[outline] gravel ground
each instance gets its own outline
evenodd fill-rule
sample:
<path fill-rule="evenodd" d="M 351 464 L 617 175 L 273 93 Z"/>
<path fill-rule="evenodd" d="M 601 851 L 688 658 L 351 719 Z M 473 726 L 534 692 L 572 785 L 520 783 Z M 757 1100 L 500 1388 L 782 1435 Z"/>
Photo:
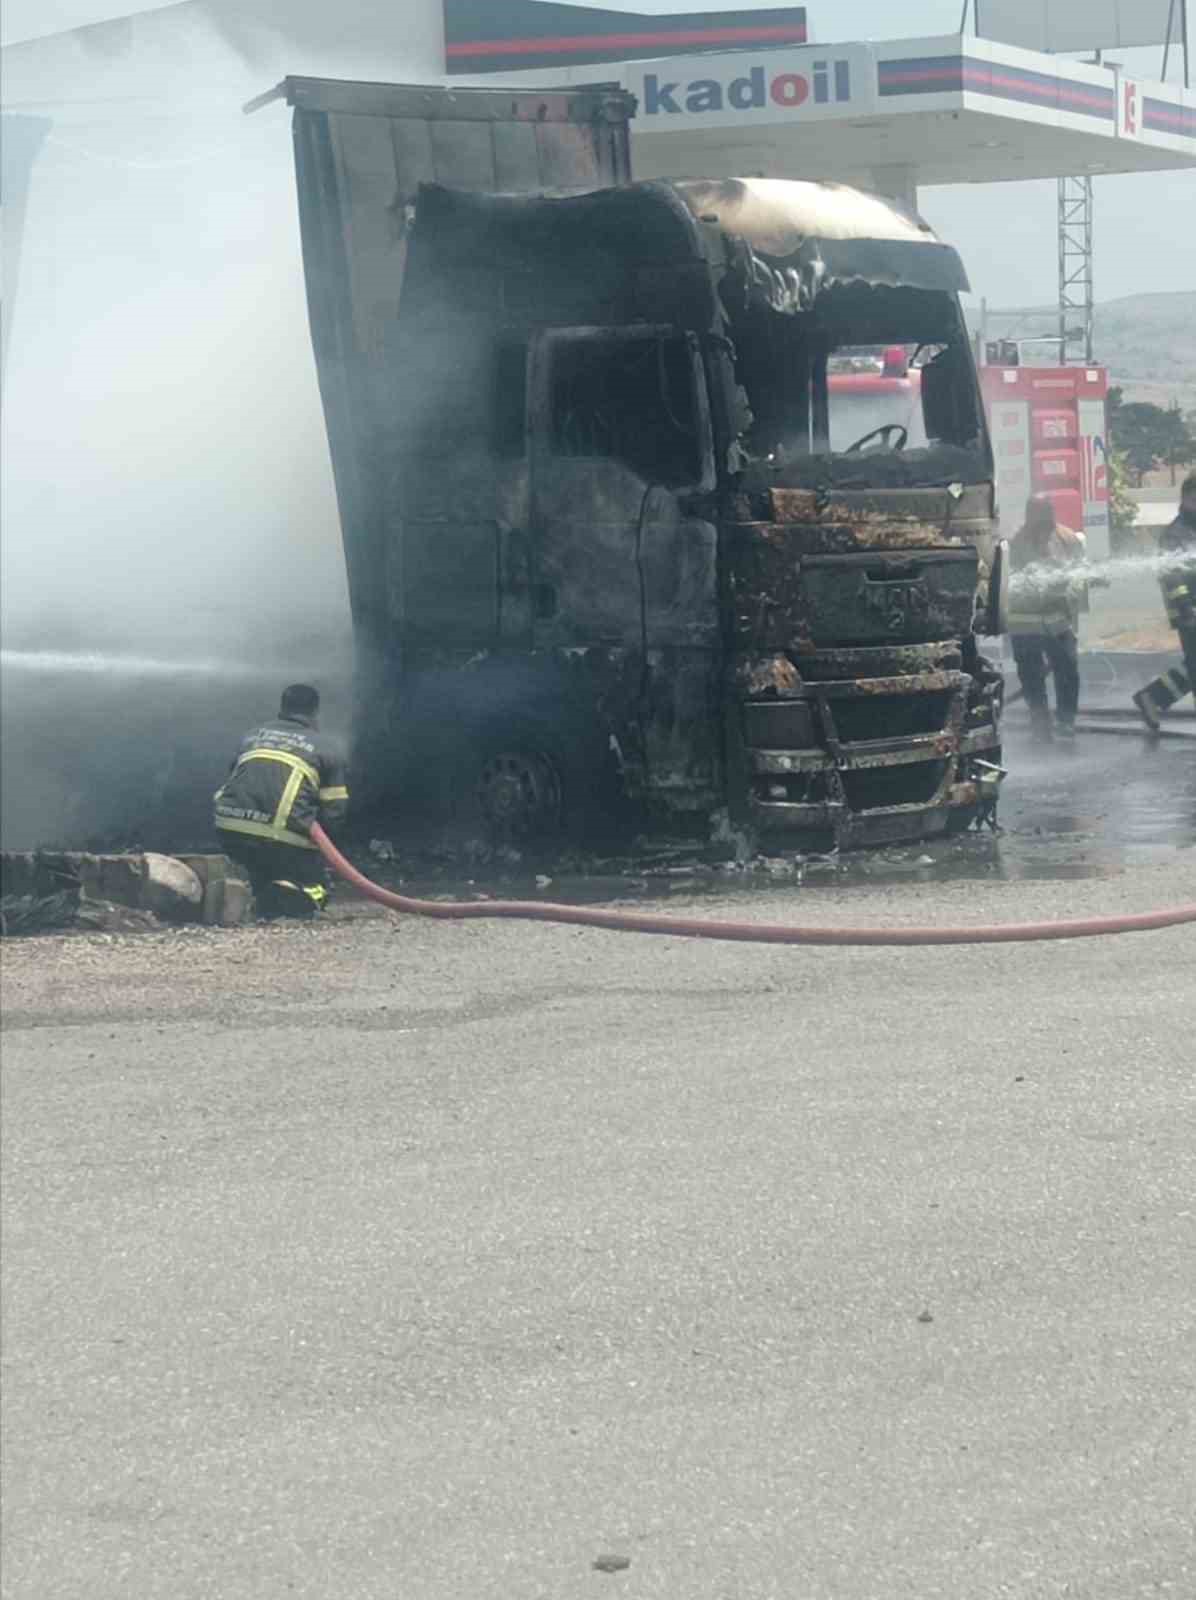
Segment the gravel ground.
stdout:
<path fill-rule="evenodd" d="M 276 1597 L 783 1597 L 787 1600 L 1152 1600 L 1196 1593 L 1192 1409 L 1195 1119 L 1190 1048 L 1192 929 L 1103 941 L 935 952 L 779 950 L 503 924 L 435 925 L 346 907 L 322 926 L 49 939 L 7 947 L 4 960 L 5 1592 L 15 1600 L 272 1600 Z M 877 884 L 670 899 L 695 914 L 828 922 L 954 922 L 1100 914 L 1196 898 L 1196 855 L 1093 880 Z"/>

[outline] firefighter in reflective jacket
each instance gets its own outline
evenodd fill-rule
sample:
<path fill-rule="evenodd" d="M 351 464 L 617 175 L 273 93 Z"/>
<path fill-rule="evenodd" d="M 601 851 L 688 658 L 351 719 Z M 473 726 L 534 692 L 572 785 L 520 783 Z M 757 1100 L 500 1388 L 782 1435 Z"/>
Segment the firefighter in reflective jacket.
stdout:
<path fill-rule="evenodd" d="M 1009 631 L 1019 678 L 1030 713 L 1035 737 L 1049 740 L 1052 736 L 1047 694 L 1047 675 L 1054 674 L 1056 702 L 1055 734 L 1073 739 L 1079 694 L 1078 645 L 1078 616 L 1087 603 L 1087 583 L 1077 572 L 1067 570 L 1084 561 L 1086 543 L 1084 535 L 1058 523 L 1052 500 L 1037 494 L 1027 502 L 1025 523 L 1011 542 L 1013 576 L 1010 589 Z"/>
<path fill-rule="evenodd" d="M 260 915 L 314 916 L 326 902 L 327 890 L 323 859 L 307 834 L 317 819 L 325 828 L 338 822 L 346 812 L 348 799 L 343 758 L 330 741 L 317 731 L 319 694 L 312 686 L 297 684 L 284 689 L 277 719 L 246 734 L 226 781 L 215 796 L 214 820 L 227 854 L 247 868 Z"/>
<path fill-rule="evenodd" d="M 1132 697 L 1148 728 L 1156 732 L 1160 729 L 1162 714 L 1196 686 L 1196 474 L 1190 474 L 1182 486 L 1179 515 L 1160 535 L 1160 581 L 1169 622 L 1178 631 L 1185 665 L 1170 669 Z"/>

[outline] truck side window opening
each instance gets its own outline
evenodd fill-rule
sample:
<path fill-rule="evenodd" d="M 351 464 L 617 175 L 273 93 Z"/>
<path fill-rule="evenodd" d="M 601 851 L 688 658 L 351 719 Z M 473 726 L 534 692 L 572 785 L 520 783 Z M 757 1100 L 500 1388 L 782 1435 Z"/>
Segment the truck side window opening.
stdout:
<path fill-rule="evenodd" d="M 697 402 L 688 342 L 681 338 L 601 338 L 561 341 L 554 350 L 551 383 L 552 446 L 556 455 L 577 458 L 602 457 L 619 460 L 647 481 L 677 488 L 697 482 L 701 475 Z"/>
<path fill-rule="evenodd" d="M 944 346 L 921 367 L 922 401 L 926 430 L 931 439 L 962 445 L 970 444 L 981 432 L 983 426 L 979 399 L 971 371 L 968 353 L 960 344 L 952 343 Z"/>

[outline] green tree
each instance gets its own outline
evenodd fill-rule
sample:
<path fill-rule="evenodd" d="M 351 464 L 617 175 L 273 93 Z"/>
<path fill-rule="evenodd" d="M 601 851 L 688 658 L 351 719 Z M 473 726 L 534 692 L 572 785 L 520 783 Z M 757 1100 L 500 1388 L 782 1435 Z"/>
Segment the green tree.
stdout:
<path fill-rule="evenodd" d="M 1192 463 L 1196 458 L 1196 437 L 1181 410 L 1178 402 L 1174 402 L 1165 413 L 1163 460 L 1170 469 L 1170 479 L 1173 486 L 1177 481 L 1177 470 Z"/>
<path fill-rule="evenodd" d="M 1114 390 L 1117 400 L 1110 407 L 1110 431 L 1113 447 L 1123 454 L 1136 483 L 1140 485 L 1145 474 L 1160 464 L 1169 465 L 1173 478 L 1177 467 L 1196 458 L 1196 439 L 1187 425 L 1178 405 L 1165 409 L 1148 402 L 1123 402 L 1119 390 Z"/>
<path fill-rule="evenodd" d="M 1133 527 L 1138 513 L 1138 507 L 1129 490 L 1129 473 L 1125 457 L 1122 452 L 1115 449 L 1109 453 L 1107 462 L 1111 535 L 1115 546 L 1122 546 Z"/>

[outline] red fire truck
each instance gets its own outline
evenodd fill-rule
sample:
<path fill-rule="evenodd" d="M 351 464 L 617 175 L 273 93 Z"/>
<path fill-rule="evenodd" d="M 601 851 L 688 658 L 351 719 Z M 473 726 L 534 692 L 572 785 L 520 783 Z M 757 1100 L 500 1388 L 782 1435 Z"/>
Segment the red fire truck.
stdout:
<path fill-rule="evenodd" d="M 1047 493 L 1054 500 L 1061 523 L 1087 532 L 1090 555 L 1108 555 L 1109 501 L 1106 444 L 1107 369 L 1100 367 L 1019 364 L 1015 347 L 1004 361 L 992 358 L 979 372 L 994 450 L 997 495 L 1002 535 L 1009 538 L 1021 524 L 1026 500 L 1033 493 Z M 908 448 L 923 448 L 927 443 L 922 421 L 919 353 L 898 347 L 866 348 L 836 357 L 830 379 L 832 448 L 840 449 L 869 428 L 896 422 L 908 430 Z"/>
<path fill-rule="evenodd" d="M 1090 554 L 1100 557 L 1108 553 L 1109 523 L 1109 492 L 1107 458 L 1107 370 L 1098 366 L 1031 366 L 991 364 L 979 369 L 995 456 L 997 494 L 1003 535 L 1009 536 L 1020 524 L 1025 501 L 1031 493 L 1048 493 L 1054 501 L 1061 523 L 1087 533 Z"/>

